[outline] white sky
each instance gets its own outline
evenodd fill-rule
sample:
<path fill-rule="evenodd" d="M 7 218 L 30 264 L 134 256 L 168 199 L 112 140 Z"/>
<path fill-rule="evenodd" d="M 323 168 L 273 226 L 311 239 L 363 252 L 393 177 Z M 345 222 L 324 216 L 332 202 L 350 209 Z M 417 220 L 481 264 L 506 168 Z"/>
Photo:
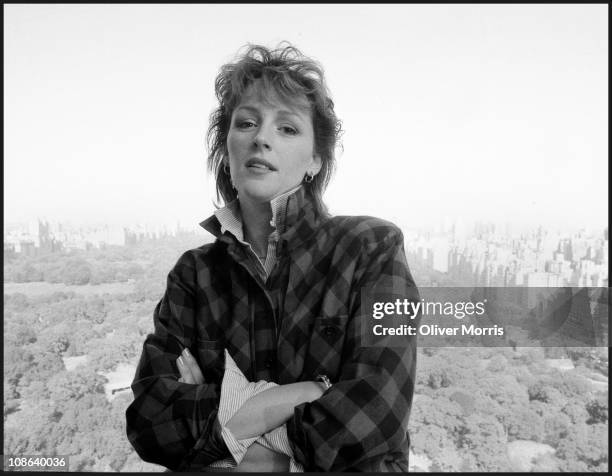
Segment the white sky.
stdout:
<path fill-rule="evenodd" d="M 79 222 L 123 223 L 140 221 L 194 224 L 212 213 L 213 189 L 205 174 L 205 132 L 214 103 L 214 79 L 220 66 L 248 41 L 273 46 L 286 39 L 324 65 L 338 113 L 344 124 L 344 152 L 338 156 L 338 171 L 325 197 L 333 213 L 381 216 L 404 226 L 420 227 L 456 217 L 527 224 L 607 226 L 608 167 L 608 5 L 434 5 L 4 5 L 4 210 L 6 223 L 42 217 Z"/>

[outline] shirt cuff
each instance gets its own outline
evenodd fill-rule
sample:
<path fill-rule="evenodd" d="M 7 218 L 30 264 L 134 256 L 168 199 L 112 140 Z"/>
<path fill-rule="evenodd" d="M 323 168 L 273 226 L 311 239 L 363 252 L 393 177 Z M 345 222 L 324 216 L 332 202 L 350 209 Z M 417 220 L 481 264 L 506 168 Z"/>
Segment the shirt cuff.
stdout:
<path fill-rule="evenodd" d="M 259 437 L 254 437 L 252 438 L 239 440 L 235 438 L 231 431 L 227 427 L 223 427 L 221 434 L 224 441 L 226 445 L 236 464 L 240 464 L 246 453 L 250 445 L 256 441 Z"/>

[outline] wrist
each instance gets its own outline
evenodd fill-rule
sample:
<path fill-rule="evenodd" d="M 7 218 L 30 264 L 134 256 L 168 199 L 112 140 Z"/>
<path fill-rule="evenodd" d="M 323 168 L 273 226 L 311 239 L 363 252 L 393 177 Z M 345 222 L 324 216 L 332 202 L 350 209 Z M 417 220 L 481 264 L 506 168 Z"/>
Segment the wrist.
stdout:
<path fill-rule="evenodd" d="M 326 387 L 324 383 L 320 381 L 311 381 L 308 388 L 309 392 L 309 396 L 308 401 L 310 402 L 318 399 L 322 396 L 326 389 Z"/>

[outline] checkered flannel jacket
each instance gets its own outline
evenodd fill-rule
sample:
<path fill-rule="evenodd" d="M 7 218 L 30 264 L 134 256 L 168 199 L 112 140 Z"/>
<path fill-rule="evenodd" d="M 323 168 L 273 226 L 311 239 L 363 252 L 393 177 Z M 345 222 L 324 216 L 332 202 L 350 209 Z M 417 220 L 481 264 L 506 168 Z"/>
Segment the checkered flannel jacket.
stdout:
<path fill-rule="evenodd" d="M 401 231 L 389 222 L 370 217 L 332 217 L 317 213 L 312 201 L 302 188 L 289 198 L 277 249 L 278 263 L 265 282 L 235 237 L 227 232 L 220 234 L 220 224 L 214 216 L 201 224 L 218 236 L 215 242 L 184 253 L 168 275 L 166 292 L 154 311 L 154 333 L 147 336 L 133 383 L 134 400 L 126 412 L 128 438 L 142 459 L 176 470 L 201 470 L 214 461 L 231 456 L 220 434 L 217 417 L 224 366 L 224 347 L 250 381 L 265 380 L 283 384 L 315 380 L 318 374 L 326 374 L 334 385 L 317 400 L 296 406 L 293 417 L 287 422 L 288 436 L 296 459 L 309 471 L 408 471 L 409 436 L 407 430 L 415 380 L 416 338 L 407 337 L 404 348 L 364 346 L 364 324 L 372 318 L 361 308 L 362 290 L 386 285 L 414 301 L 420 298 L 406 262 Z M 206 382 L 198 386 L 176 381 L 180 375 L 175 360 L 186 346 L 196 356 Z"/>

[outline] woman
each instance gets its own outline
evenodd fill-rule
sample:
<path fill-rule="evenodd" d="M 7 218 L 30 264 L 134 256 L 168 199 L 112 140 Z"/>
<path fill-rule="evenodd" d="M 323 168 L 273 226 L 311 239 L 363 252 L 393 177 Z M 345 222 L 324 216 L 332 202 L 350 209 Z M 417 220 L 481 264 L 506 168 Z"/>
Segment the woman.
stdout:
<path fill-rule="evenodd" d="M 418 294 L 404 257 L 402 232 L 391 223 L 371 217 L 330 217 L 321 199 L 334 167 L 334 152 L 341 130 L 320 66 L 289 45 L 272 50 L 252 45 L 238 61 L 223 66 L 215 82 L 219 108 L 211 115 L 209 169 L 215 174 L 218 195 L 226 204 L 200 225 L 217 237 L 215 242 L 184 253 L 168 275 L 167 290 L 154 312 L 155 332 L 147 337 L 132 387 L 135 399 L 126 412 L 128 437 L 142 459 L 176 470 L 301 471 L 407 471 L 409 438 L 406 429 L 413 394 L 416 348 L 414 337 L 402 348 L 367 347 L 362 326 L 369 317 L 361 309 L 362 292 L 389 286 L 397 293 L 418 301 Z"/>

